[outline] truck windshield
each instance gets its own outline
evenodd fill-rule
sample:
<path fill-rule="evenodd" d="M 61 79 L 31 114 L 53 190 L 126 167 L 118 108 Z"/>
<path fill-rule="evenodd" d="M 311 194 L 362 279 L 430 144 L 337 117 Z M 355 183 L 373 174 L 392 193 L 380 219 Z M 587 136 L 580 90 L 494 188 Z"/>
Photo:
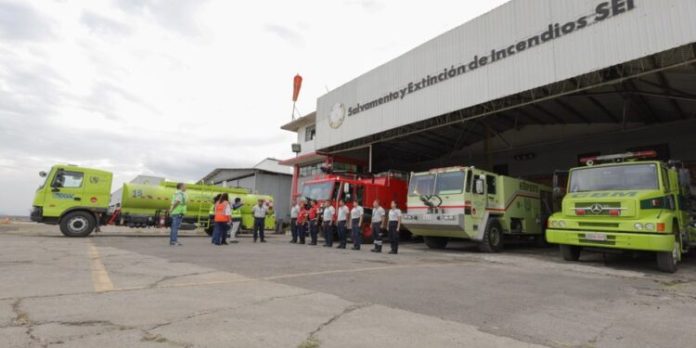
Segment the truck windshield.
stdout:
<path fill-rule="evenodd" d="M 409 187 L 409 195 L 421 196 L 422 195 L 431 195 L 434 193 L 435 175 L 431 174 L 417 174 L 412 176 Z"/>
<path fill-rule="evenodd" d="M 442 173 L 438 174 L 436 185 L 436 194 L 457 194 L 462 193 L 464 185 L 465 173 L 466 172 L 458 171 L 456 172 Z"/>
<path fill-rule="evenodd" d="M 630 165 L 621 165 L 579 169 L 572 171 L 569 181 L 569 186 L 570 192 L 604 191 L 609 190 L 656 190 L 659 188 L 657 164 L 632 164 Z"/>
<path fill-rule="evenodd" d="M 335 196 L 335 182 L 325 182 L 321 183 L 310 183 L 304 184 L 302 196 L 308 199 L 320 201 L 323 201 L 331 199 Z"/>

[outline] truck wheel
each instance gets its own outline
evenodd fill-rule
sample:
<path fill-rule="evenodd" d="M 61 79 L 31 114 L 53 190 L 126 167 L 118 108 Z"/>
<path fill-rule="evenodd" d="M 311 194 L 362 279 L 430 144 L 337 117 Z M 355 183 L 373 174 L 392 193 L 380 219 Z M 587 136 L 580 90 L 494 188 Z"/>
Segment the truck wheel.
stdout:
<path fill-rule="evenodd" d="M 85 237 L 91 234 L 95 227 L 96 223 L 94 216 L 90 213 L 82 211 L 77 211 L 69 213 L 61 219 L 60 225 L 60 229 L 63 234 L 68 237 Z"/>
<path fill-rule="evenodd" d="M 490 253 L 496 253 L 502 251 L 503 247 L 503 237 L 502 228 L 500 224 L 497 220 L 491 220 L 488 224 L 484 233 L 483 239 L 479 244 L 480 251 Z"/>
<path fill-rule="evenodd" d="M 675 231 L 675 240 L 673 244 L 673 249 L 669 252 L 657 252 L 657 266 L 659 271 L 669 273 L 675 273 L 678 267 L 678 264 L 681 258 L 681 244 L 678 231 Z"/>
<path fill-rule="evenodd" d="M 205 233 L 209 236 L 212 236 L 214 229 L 214 225 L 210 224 L 209 226 L 204 229 Z"/>
<path fill-rule="evenodd" d="M 546 239 L 546 234 L 544 230 L 541 234 L 534 237 L 534 243 L 536 247 L 541 248 L 545 248 L 549 247 L 549 245 Z"/>
<path fill-rule="evenodd" d="M 560 245 L 560 249 L 561 255 L 565 261 L 578 261 L 580 256 L 581 251 L 581 247 L 570 245 Z"/>
<path fill-rule="evenodd" d="M 424 237 L 425 244 L 431 249 L 445 249 L 448 243 L 448 239 L 444 237 Z"/>

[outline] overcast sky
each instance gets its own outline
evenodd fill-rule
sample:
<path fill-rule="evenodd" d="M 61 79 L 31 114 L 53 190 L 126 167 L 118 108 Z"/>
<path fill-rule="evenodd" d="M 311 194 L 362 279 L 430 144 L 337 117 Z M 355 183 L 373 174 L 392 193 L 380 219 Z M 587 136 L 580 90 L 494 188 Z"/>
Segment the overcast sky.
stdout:
<path fill-rule="evenodd" d="M 115 174 L 114 188 L 140 174 L 159 175 L 173 180 L 196 181 L 216 167 L 250 166 L 267 157 L 289 158 L 294 135 L 278 128 L 290 120 L 292 77 L 299 72 L 305 80 L 298 108 L 303 114 L 314 110 L 318 96 L 503 3 L 507 0 L 454 0 L 414 1 L 392 0 L 239 1 L 219 0 L 34 0 L 0 1 L 0 214 L 28 214 L 35 188 L 42 182 L 37 173 L 56 163 L 70 163 L 110 170 Z"/>

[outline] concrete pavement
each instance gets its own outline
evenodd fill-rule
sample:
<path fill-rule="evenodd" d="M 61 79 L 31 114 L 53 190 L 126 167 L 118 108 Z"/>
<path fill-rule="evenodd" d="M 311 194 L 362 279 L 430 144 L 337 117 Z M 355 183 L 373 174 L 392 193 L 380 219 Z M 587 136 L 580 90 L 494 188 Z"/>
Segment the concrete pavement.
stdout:
<path fill-rule="evenodd" d="M 54 227 L 29 224 L 0 226 L 0 347 L 168 346 L 195 347 L 525 347 L 691 347 L 696 338 L 694 312 L 696 308 L 696 265 L 689 261 L 675 276 L 653 272 L 651 259 L 610 258 L 607 265 L 595 255 L 580 263 L 561 263 L 553 249 L 512 248 L 503 254 L 480 254 L 464 243 L 442 252 L 431 251 L 419 244 L 405 245 L 398 256 L 369 253 L 369 246 L 359 252 L 287 244 L 285 237 L 272 236 L 267 244 L 254 244 L 246 237 L 237 246 L 213 247 L 205 237 L 183 237 L 184 247 L 168 247 L 166 238 L 156 234 L 110 230 L 89 239 L 66 239 Z"/>

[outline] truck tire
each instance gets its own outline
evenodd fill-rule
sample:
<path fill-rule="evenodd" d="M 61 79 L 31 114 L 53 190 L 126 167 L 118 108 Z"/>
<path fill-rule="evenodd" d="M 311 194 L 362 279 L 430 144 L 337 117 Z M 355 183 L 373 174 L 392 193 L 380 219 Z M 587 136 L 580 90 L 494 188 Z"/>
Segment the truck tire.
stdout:
<path fill-rule="evenodd" d="M 479 243 L 479 247 L 480 251 L 488 253 L 495 253 L 499 252 L 503 250 L 503 235 L 502 228 L 500 224 L 497 220 L 494 219 L 489 221 L 485 230 L 482 241 Z"/>
<path fill-rule="evenodd" d="M 445 249 L 448 243 L 448 239 L 444 237 L 424 237 L 425 244 L 431 249 Z"/>
<path fill-rule="evenodd" d="M 545 248 L 549 247 L 549 244 L 546 239 L 546 234 L 544 230 L 541 234 L 534 237 L 534 243 L 537 248 Z"/>
<path fill-rule="evenodd" d="M 212 236 L 214 230 L 214 226 L 215 225 L 211 224 L 209 226 L 204 229 L 205 233 L 209 236 Z"/>
<path fill-rule="evenodd" d="M 560 245 L 560 251 L 562 258 L 566 261 L 578 261 L 580 256 L 581 251 L 581 247 L 577 246 L 569 245 Z"/>
<path fill-rule="evenodd" d="M 674 236 L 675 234 L 675 240 L 673 244 L 673 249 L 669 252 L 657 252 L 657 267 L 659 271 L 669 273 L 676 273 L 681 256 L 681 245 L 679 229 L 678 227 L 675 227 Z"/>
<path fill-rule="evenodd" d="M 86 237 L 92 233 L 96 226 L 96 221 L 92 213 L 82 211 L 77 211 L 66 214 L 61 220 L 60 225 L 60 229 L 63 235 L 67 237 Z"/>

